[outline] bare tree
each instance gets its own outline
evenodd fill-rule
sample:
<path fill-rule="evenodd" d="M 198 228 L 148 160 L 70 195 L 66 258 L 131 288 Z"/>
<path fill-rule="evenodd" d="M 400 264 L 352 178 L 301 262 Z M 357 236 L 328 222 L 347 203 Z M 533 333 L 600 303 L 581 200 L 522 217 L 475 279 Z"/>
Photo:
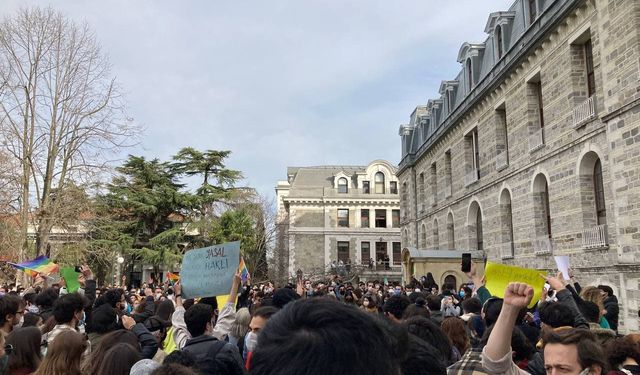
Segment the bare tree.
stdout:
<path fill-rule="evenodd" d="M 46 253 L 49 246 L 49 235 L 62 209 L 67 209 L 62 202 L 70 203 L 69 199 L 61 199 L 69 186 L 80 187 L 92 181 L 106 165 L 108 155 L 126 145 L 137 133 L 137 129 L 126 116 L 115 80 L 110 75 L 110 66 L 106 57 L 101 51 L 95 37 L 87 25 L 78 26 L 53 9 L 23 9 L 13 16 L 4 19 L 0 24 L 0 142 L 7 153 L 19 163 L 20 201 L 22 244 L 20 259 L 24 258 L 27 247 L 27 224 L 32 211 L 36 230 L 36 254 Z"/>

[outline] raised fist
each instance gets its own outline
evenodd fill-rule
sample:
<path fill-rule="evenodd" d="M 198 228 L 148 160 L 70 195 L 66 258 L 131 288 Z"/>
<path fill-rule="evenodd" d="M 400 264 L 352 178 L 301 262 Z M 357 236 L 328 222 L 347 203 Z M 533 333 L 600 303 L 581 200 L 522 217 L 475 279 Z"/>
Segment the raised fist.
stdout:
<path fill-rule="evenodd" d="M 528 306 L 532 299 L 534 294 L 533 288 L 527 284 L 521 283 L 510 283 L 505 290 L 504 303 L 518 308 L 523 308 Z"/>

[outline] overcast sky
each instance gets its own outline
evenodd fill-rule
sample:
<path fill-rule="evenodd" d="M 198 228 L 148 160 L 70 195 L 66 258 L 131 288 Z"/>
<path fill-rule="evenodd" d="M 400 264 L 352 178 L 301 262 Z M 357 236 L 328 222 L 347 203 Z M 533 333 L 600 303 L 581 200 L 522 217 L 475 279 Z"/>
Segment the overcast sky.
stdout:
<path fill-rule="evenodd" d="M 86 21 L 92 28 L 113 66 L 113 73 L 125 91 L 129 115 L 147 129 L 139 147 L 126 151 L 133 154 L 167 159 L 183 146 L 233 151 L 227 166 L 242 171 L 246 177 L 242 184 L 255 187 L 262 193 L 273 197 L 276 180 L 286 179 L 286 166 L 366 164 L 375 159 L 385 159 L 397 165 L 400 155 L 399 124 L 406 123 L 414 107 L 436 97 L 440 81 L 454 77 L 461 68 L 456 59 L 461 43 L 485 41 L 484 27 L 490 12 L 507 9 L 513 0 L 317 1 L 285 0 L 280 1 L 96 0 L 0 0 L 0 14 L 7 15 L 24 5 L 52 6 L 79 22 Z"/>

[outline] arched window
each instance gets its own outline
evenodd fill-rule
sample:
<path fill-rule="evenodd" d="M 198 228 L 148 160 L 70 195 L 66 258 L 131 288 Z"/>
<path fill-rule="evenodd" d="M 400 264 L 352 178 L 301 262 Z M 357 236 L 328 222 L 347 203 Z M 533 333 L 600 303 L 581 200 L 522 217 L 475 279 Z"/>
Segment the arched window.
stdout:
<path fill-rule="evenodd" d="M 453 275 L 449 275 L 445 277 L 443 287 L 443 292 L 446 288 L 446 290 L 450 290 L 457 291 L 457 280 L 455 276 Z"/>
<path fill-rule="evenodd" d="M 471 250 L 478 250 L 480 251 L 484 249 L 483 233 L 482 220 L 482 216 L 481 209 L 477 201 L 473 201 L 469 207 L 467 220 L 468 224 L 469 248 Z"/>
<path fill-rule="evenodd" d="M 427 235 L 426 226 L 423 224 L 422 223 L 421 229 L 420 248 L 425 249 L 426 249 L 427 243 Z"/>
<path fill-rule="evenodd" d="M 603 181 L 602 174 L 602 166 L 600 160 L 601 159 L 597 159 L 594 166 L 593 179 L 595 202 L 597 221 L 597 225 L 606 225 L 606 211 L 604 191 Z"/>
<path fill-rule="evenodd" d="M 472 68 L 472 62 L 470 57 L 466 61 L 466 70 L 468 86 L 468 89 L 470 92 L 474 85 L 473 73 Z"/>
<path fill-rule="evenodd" d="M 476 222 L 476 237 L 477 241 L 476 243 L 476 247 L 478 251 L 484 250 L 483 232 L 482 223 L 482 216 L 480 208 L 479 207 L 477 211 Z"/>
<path fill-rule="evenodd" d="M 438 223 L 437 219 L 435 219 L 433 225 L 433 248 L 434 250 L 438 250 L 439 248 L 439 232 Z"/>
<path fill-rule="evenodd" d="M 502 258 L 509 258 L 514 256 L 513 226 L 512 217 L 512 213 L 511 196 L 509 190 L 504 189 L 501 194 L 499 207 L 500 205 L 501 243 L 501 254 Z"/>
<path fill-rule="evenodd" d="M 447 246 L 449 250 L 455 250 L 455 238 L 454 225 L 453 216 L 451 212 L 448 214 L 447 221 Z"/>
<path fill-rule="evenodd" d="M 375 175 L 375 193 L 378 194 L 384 194 L 385 192 L 385 177 L 383 173 L 378 171 Z"/>
<path fill-rule="evenodd" d="M 497 59 L 500 59 L 503 55 L 503 39 L 502 30 L 500 25 L 497 25 L 495 29 L 496 47 L 497 55 Z"/>
<path fill-rule="evenodd" d="M 340 193 L 344 194 L 348 193 L 348 182 L 346 178 L 343 177 L 338 180 L 338 193 Z"/>
<path fill-rule="evenodd" d="M 537 253 L 551 253 L 553 248 L 552 240 L 552 231 L 550 211 L 548 183 L 545 174 L 540 173 L 534 178 L 533 185 L 533 203 L 534 229 L 535 237 L 533 240 L 534 251 Z"/>

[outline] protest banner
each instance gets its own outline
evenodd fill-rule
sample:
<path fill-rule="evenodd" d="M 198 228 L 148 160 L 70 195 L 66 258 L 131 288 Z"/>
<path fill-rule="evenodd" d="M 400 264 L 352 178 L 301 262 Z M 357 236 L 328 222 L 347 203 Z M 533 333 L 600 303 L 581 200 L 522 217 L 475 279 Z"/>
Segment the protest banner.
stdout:
<path fill-rule="evenodd" d="M 568 256 L 555 256 L 554 258 L 556 262 L 559 271 L 562 272 L 564 280 L 570 280 L 569 271 L 570 265 L 569 267 L 570 262 Z"/>
<path fill-rule="evenodd" d="M 77 292 L 80 286 L 78 279 L 79 273 L 75 271 L 75 267 L 60 267 L 60 276 L 65 280 L 66 288 L 69 293 L 73 293 Z"/>
<path fill-rule="evenodd" d="M 485 286 L 493 296 L 504 298 L 504 292 L 509 283 L 514 282 L 526 283 L 534 288 L 534 296 L 528 308 L 533 307 L 537 303 L 541 296 L 545 281 L 541 276 L 541 272 L 537 270 L 505 265 L 490 262 L 486 262 L 485 273 L 486 282 Z"/>
<path fill-rule="evenodd" d="M 183 298 L 213 297 L 219 295 L 225 295 L 229 294 L 233 277 L 238 269 L 240 254 L 240 242 L 236 241 L 193 250 L 187 251 L 183 258 L 182 267 L 180 274 Z"/>

